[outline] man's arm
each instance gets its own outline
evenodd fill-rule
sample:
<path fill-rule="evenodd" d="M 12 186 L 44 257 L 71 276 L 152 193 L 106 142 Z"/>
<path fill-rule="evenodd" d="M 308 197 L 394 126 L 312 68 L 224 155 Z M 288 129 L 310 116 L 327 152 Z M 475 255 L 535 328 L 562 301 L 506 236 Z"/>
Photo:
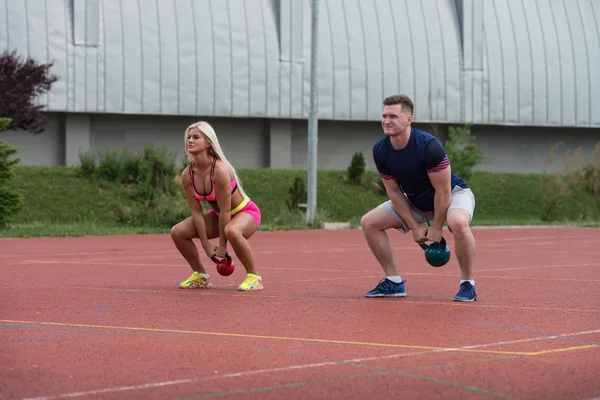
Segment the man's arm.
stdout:
<path fill-rule="evenodd" d="M 434 214 L 433 227 L 441 231 L 445 222 L 448 208 L 451 201 L 451 170 L 449 166 L 439 171 L 433 172 L 427 172 L 431 183 L 435 190 L 434 201 Z"/>
<path fill-rule="evenodd" d="M 425 164 L 429 179 L 435 191 L 434 200 L 434 219 L 431 227 L 427 235 L 430 240 L 437 242 L 441 240 L 443 226 L 447 215 L 447 211 L 451 201 L 451 172 L 450 163 L 444 148 L 438 139 L 433 139 L 427 145 L 425 149 Z"/>
<path fill-rule="evenodd" d="M 401 217 L 409 229 L 414 230 L 419 225 L 414 218 L 409 204 L 401 188 L 398 184 L 395 179 L 391 178 L 385 179 L 387 178 L 382 177 L 382 181 L 386 190 L 386 192 L 396 211 Z"/>

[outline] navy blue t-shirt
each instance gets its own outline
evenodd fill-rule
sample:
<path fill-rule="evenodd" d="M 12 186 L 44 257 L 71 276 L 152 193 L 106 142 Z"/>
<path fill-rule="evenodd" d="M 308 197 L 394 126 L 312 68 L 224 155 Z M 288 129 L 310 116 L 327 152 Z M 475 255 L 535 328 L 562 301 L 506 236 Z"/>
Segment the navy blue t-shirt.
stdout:
<path fill-rule="evenodd" d="M 434 136 L 412 127 L 410 138 L 406 146 L 401 150 L 395 150 L 392 146 L 390 137 L 385 137 L 379 140 L 373 147 L 373 159 L 382 179 L 395 179 L 405 193 L 408 199 L 416 208 L 426 212 L 434 210 L 434 200 L 435 190 L 428 177 L 428 172 L 436 172 L 451 166 L 442 143 Z M 468 188 L 468 186 L 462 179 L 451 172 L 451 188 L 458 186 L 462 188 Z"/>

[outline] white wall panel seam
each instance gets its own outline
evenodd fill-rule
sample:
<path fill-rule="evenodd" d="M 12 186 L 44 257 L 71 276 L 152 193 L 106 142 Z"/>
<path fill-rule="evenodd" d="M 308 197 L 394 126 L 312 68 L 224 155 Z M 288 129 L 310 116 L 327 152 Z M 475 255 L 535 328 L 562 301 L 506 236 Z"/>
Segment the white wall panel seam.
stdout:
<path fill-rule="evenodd" d="M 574 114 L 573 116 L 574 124 L 577 125 L 578 117 L 577 119 L 578 109 L 578 93 L 577 70 L 577 58 L 575 52 L 575 47 L 576 45 L 573 39 L 573 35 L 571 26 L 568 15 L 568 11 L 566 6 L 564 0 L 561 2 L 564 8 L 564 15 L 566 19 L 566 24 L 569 35 L 569 39 L 571 44 L 571 55 L 572 59 L 573 73 L 574 81 L 572 86 L 574 93 Z"/>
<path fill-rule="evenodd" d="M 559 87 L 562 93 L 563 87 L 563 81 L 562 77 L 563 73 L 562 62 L 562 52 L 559 35 L 556 22 L 554 11 L 551 0 L 550 0 L 549 5 L 550 12 L 552 17 L 552 24 L 554 29 L 556 42 L 558 52 L 559 82 Z M 561 94 L 560 99 L 560 123 L 563 124 L 563 97 Z"/>
<path fill-rule="evenodd" d="M 397 92 L 403 91 L 402 84 L 402 79 L 400 69 L 400 62 L 398 34 L 396 27 L 397 27 L 394 10 L 393 11 L 392 0 L 388 0 L 388 4 L 393 23 L 392 24 L 394 35 L 394 42 L 395 46 L 394 48 L 394 52 L 396 56 L 396 65 L 395 67 L 397 75 L 397 83 L 398 87 L 396 91 Z M 383 92 L 387 94 L 383 97 L 394 94 L 396 93 L 386 93 L 385 89 L 385 81 L 384 83 Z M 383 59 L 383 40 L 382 42 L 382 61 Z"/>
<path fill-rule="evenodd" d="M 330 35 L 329 34 L 330 40 L 331 55 L 332 63 L 331 61 L 332 69 L 331 83 L 332 87 L 332 106 L 331 117 L 335 120 L 336 110 L 336 92 L 335 65 L 336 67 L 335 59 L 334 44 L 333 37 L 332 22 L 331 13 L 327 1 L 324 2 L 327 13 L 329 31 Z"/>
<path fill-rule="evenodd" d="M 9 14 L 9 10 L 8 1 L 10 0 L 4 0 L 6 17 L 6 37 L 7 47 L 10 48 L 10 31 Z"/>
<path fill-rule="evenodd" d="M 196 19 L 196 10 L 194 5 L 195 1 L 191 0 L 190 2 L 191 6 L 192 24 L 194 43 L 194 50 L 195 80 L 195 88 L 194 92 L 195 106 L 194 110 L 196 115 L 200 114 L 199 113 L 199 103 L 198 99 L 199 89 L 199 76 L 198 59 L 199 55 L 198 44 L 198 35 Z"/>
<path fill-rule="evenodd" d="M 234 59 L 233 54 L 234 50 L 233 37 L 233 32 L 231 20 L 230 1 L 226 1 L 227 22 L 228 24 L 229 42 L 230 50 L 229 54 L 230 68 L 230 76 L 231 80 L 230 89 L 230 104 L 229 113 L 231 116 L 234 112 L 234 101 L 235 83 L 233 79 L 234 63 Z"/>
<path fill-rule="evenodd" d="M 348 119 L 352 120 L 352 105 L 351 107 L 352 99 L 352 91 L 353 87 L 352 82 L 352 73 L 353 69 L 350 45 L 350 36 L 348 26 L 348 19 L 346 16 L 346 11 L 344 5 L 344 0 L 341 0 L 341 8 L 343 19 L 344 27 L 346 34 L 346 50 L 348 66 L 348 99 L 345 103 L 347 106 Z"/>
<path fill-rule="evenodd" d="M 294 76 L 294 55 L 293 51 L 294 47 L 294 31 L 292 27 L 293 25 L 292 19 L 294 18 L 293 11 L 293 7 L 291 2 L 289 9 L 290 17 L 289 19 L 290 23 L 289 54 L 289 59 L 282 62 L 287 64 L 286 67 L 288 71 L 288 88 L 289 108 L 288 112 L 287 117 L 293 117 L 293 104 L 294 82 L 293 78 Z"/>
<path fill-rule="evenodd" d="M 140 47 L 139 47 L 141 63 L 140 64 L 140 89 L 141 93 L 140 98 L 141 103 L 140 106 L 141 112 L 144 113 L 145 111 L 144 107 L 145 103 L 145 99 L 144 76 L 144 57 L 143 34 L 143 24 L 141 8 L 141 0 L 137 0 L 138 12 L 138 18 L 140 34 Z"/>
<path fill-rule="evenodd" d="M 65 8 L 64 7 L 65 13 L 65 38 L 66 66 L 67 64 L 66 73 L 66 92 L 65 90 L 67 110 L 73 109 L 70 103 L 71 98 L 70 93 L 70 87 L 69 83 L 71 82 L 70 71 L 71 65 L 69 47 L 70 47 L 69 38 L 69 0 L 64 0 Z"/>
<path fill-rule="evenodd" d="M 535 72 L 534 70 L 533 51 L 531 40 L 531 34 L 529 24 L 525 24 L 525 30 L 527 34 L 528 45 L 529 53 L 531 57 L 530 64 L 531 73 L 532 103 L 532 110 L 531 121 L 534 125 L 536 121 L 535 114 L 536 109 L 535 104 L 536 99 L 535 92 L 535 80 L 534 76 Z M 519 5 L 520 3 L 522 15 L 526 15 L 525 8 L 523 4 L 523 0 L 519 0 Z"/>
<path fill-rule="evenodd" d="M 365 98 L 364 111 L 364 119 L 368 119 L 368 115 L 369 93 L 368 86 L 369 78 L 368 80 L 369 72 L 369 61 L 367 58 L 367 38 L 370 33 L 365 29 L 365 25 L 360 1 L 358 1 L 359 17 L 361 26 L 363 46 L 363 60 L 365 68 L 364 69 L 364 77 L 365 89 L 364 94 Z"/>
<path fill-rule="evenodd" d="M 213 85 L 213 116 L 216 112 L 217 104 L 217 98 L 216 65 L 217 61 L 216 60 L 215 32 L 215 25 L 214 21 L 213 14 L 212 0 L 208 0 L 210 24 L 212 32 L 212 40 L 211 42 L 212 46 L 213 58 L 212 56 L 213 66 L 212 73 L 213 77 L 212 81 Z"/>
<path fill-rule="evenodd" d="M 435 7 L 438 22 L 442 55 L 442 59 L 443 77 L 442 84 L 438 87 L 444 90 L 444 111 L 444 120 L 447 120 L 448 108 L 448 101 L 447 78 L 447 63 L 444 39 L 443 27 L 444 25 L 441 18 L 438 2 L 434 1 Z M 437 111 L 435 120 L 438 121 L 439 119 L 439 111 Z M 436 107 L 436 110 L 439 110 L 439 103 Z"/>
<path fill-rule="evenodd" d="M 248 84 L 247 89 L 248 103 L 247 101 L 248 106 L 247 115 L 252 116 L 252 89 L 251 91 L 252 83 L 252 63 L 249 61 L 252 57 L 250 46 L 250 39 L 249 34 L 250 30 L 248 29 L 249 23 L 248 14 L 246 5 L 246 1 L 243 1 L 242 4 L 246 26 L 246 40 L 247 46 L 248 68 Z"/>
<path fill-rule="evenodd" d="M 122 89 L 121 94 L 122 94 L 121 103 L 121 112 L 127 112 L 126 103 L 126 89 L 125 85 L 126 73 L 126 63 L 125 40 L 124 38 L 125 34 L 125 30 L 124 21 L 122 0 L 118 0 L 119 6 L 120 28 L 121 50 L 122 72 L 120 85 Z"/>
<path fill-rule="evenodd" d="M 470 2 L 471 26 L 471 37 L 469 38 L 471 50 L 470 55 L 470 68 L 474 70 L 475 64 L 475 42 L 474 38 L 475 32 L 475 22 L 476 18 L 475 13 L 476 13 L 475 8 L 475 2 L 479 0 L 474 0 Z M 471 73 L 472 80 L 474 75 Z M 465 37 L 463 40 L 467 40 Z M 464 16 L 464 11 L 463 14 Z"/>
<path fill-rule="evenodd" d="M 30 43 L 31 37 L 29 29 L 29 21 L 30 13 L 28 9 L 28 1 L 24 0 L 25 16 L 25 22 L 26 26 L 25 30 L 26 34 L 27 51 L 26 53 L 27 55 L 31 55 L 31 45 Z"/>
<path fill-rule="evenodd" d="M 378 29 L 379 48 L 380 54 L 380 65 L 381 87 L 381 92 L 385 98 L 386 95 L 385 86 L 385 78 L 383 62 L 384 59 L 383 46 L 382 30 Z M 378 27 L 380 26 L 380 22 L 378 10 L 374 3 L 375 0 L 373 0 L 371 4 L 372 4 L 374 10 L 377 26 Z M 396 49 L 398 47 L 397 42 L 397 38 L 395 34 Z M 398 56 L 398 52 L 396 50 L 395 54 Z M 398 89 L 400 86 L 398 80 Z M 398 72 L 398 76 L 400 75 Z M 394 29 L 395 32 L 395 26 Z"/>
<path fill-rule="evenodd" d="M 500 53 L 500 60 L 501 73 L 500 86 L 502 90 L 502 121 L 506 120 L 506 110 L 505 103 L 506 105 L 505 88 L 505 84 L 506 80 L 505 73 L 505 62 L 502 36 L 499 19 L 496 7 L 496 0 L 492 0 L 493 9 L 493 13 L 495 18 L 497 31 L 498 31 L 498 37 Z"/>
<path fill-rule="evenodd" d="M 312 0 L 303 1 L 302 12 L 303 17 L 301 25 L 302 29 L 301 33 L 302 37 L 302 47 L 300 51 L 301 69 L 301 89 L 300 103 L 301 107 L 300 114 L 301 118 L 308 118 L 308 111 L 305 111 L 306 106 L 310 107 L 310 76 L 311 72 L 310 63 L 310 50 L 309 50 L 307 58 L 306 54 L 306 50 L 311 48 L 312 42 L 312 10 L 313 4 Z M 308 12 L 306 15 L 305 11 L 305 6 Z M 318 100 L 317 102 L 317 111 L 318 109 Z M 317 72 L 317 80 L 318 78 L 318 70 Z"/>
<path fill-rule="evenodd" d="M 429 36 L 427 27 L 424 26 L 425 42 L 427 47 L 427 51 L 425 52 L 427 56 L 428 82 L 429 92 L 428 96 L 429 104 L 428 103 L 429 114 L 427 118 L 429 121 L 433 121 L 433 91 L 435 88 L 432 82 L 432 62 L 429 49 L 433 48 L 432 47 Z M 426 23 L 426 15 L 423 6 L 423 1 L 419 1 L 419 6 L 421 13 L 422 20 L 421 22 L 425 25 Z M 436 98 L 435 105 L 436 103 L 436 119 L 437 117 L 438 103 Z"/>
<path fill-rule="evenodd" d="M 485 23 L 483 26 L 483 30 L 485 53 L 486 62 L 485 65 L 487 72 L 487 91 L 484 88 L 484 84 L 482 84 L 482 99 L 483 101 L 483 96 L 487 93 L 488 106 L 487 109 L 487 119 L 484 119 L 484 101 L 480 102 L 482 103 L 482 123 L 490 123 L 491 115 L 491 89 L 490 70 L 489 63 L 490 65 L 489 50 L 489 41 L 486 32 Z"/>
<path fill-rule="evenodd" d="M 592 97 L 591 84 L 592 84 L 590 63 L 589 52 L 589 41 L 587 33 L 584 24 L 583 17 L 581 11 L 580 3 L 578 0 L 577 5 L 577 9 L 580 23 L 582 28 L 582 32 L 584 36 L 585 48 L 586 63 L 587 73 L 587 83 L 590 87 L 588 89 L 588 120 L 590 125 L 592 125 L 591 107 L 592 103 Z"/>
<path fill-rule="evenodd" d="M 475 84 L 475 73 L 468 72 L 471 83 L 471 112 L 472 110 L 471 118 L 474 122 L 475 118 L 475 103 L 473 100 L 475 96 L 474 93 L 476 85 Z M 484 11 L 483 8 L 480 16 L 481 26 L 480 34 L 482 35 L 482 54 L 485 46 L 487 52 L 487 43 L 485 42 L 485 38 L 483 24 Z M 484 121 L 484 89 L 483 74 L 482 72 L 481 81 L 481 86 L 480 84 L 482 98 L 481 105 L 481 120 Z M 475 61 L 475 42 L 473 39 L 470 44 L 471 46 L 471 65 L 474 65 Z M 471 31 L 474 32 L 475 28 L 475 11 L 473 6 L 473 11 L 471 14 Z M 461 84 L 462 88 L 461 93 L 463 97 L 466 96 L 466 92 L 464 88 L 464 78 L 461 77 Z M 461 115 L 464 121 L 466 114 L 466 110 L 464 110 Z M 460 31 L 464 28 L 459 25 L 456 30 Z M 461 67 L 461 75 L 467 74 Z M 465 52 L 463 48 L 459 46 L 460 51 Z M 482 61 L 482 70 L 483 68 L 483 59 Z M 466 100 L 462 102 L 466 104 Z M 463 36 L 463 42 L 465 39 Z M 464 59 L 463 61 L 463 67 L 464 65 Z"/>
<path fill-rule="evenodd" d="M 592 19 L 594 22 L 596 29 L 596 33 L 599 45 L 600 43 L 600 29 L 598 25 L 598 21 L 594 6 L 595 3 L 591 0 L 590 1 L 590 7 L 592 11 L 593 18 Z M 600 92 L 599 88 L 595 88 L 597 89 L 596 93 L 599 97 L 600 96 Z M 592 115 L 591 112 L 591 107 L 590 110 L 590 116 Z M 596 75 L 596 79 L 598 79 L 598 75 Z"/>
<path fill-rule="evenodd" d="M 161 29 L 160 18 L 161 16 L 159 7 L 157 2 L 161 0 L 156 0 L 155 2 L 156 8 L 155 6 L 157 17 L 157 22 L 156 26 L 158 34 L 157 44 L 158 66 L 158 74 L 156 78 L 158 85 L 158 101 L 159 113 L 162 113 L 162 103 L 163 105 L 162 96 L 162 73 L 163 68 L 162 59 L 162 50 Z"/>
<path fill-rule="evenodd" d="M 50 44 L 49 46 L 50 41 L 49 28 L 48 13 L 47 9 L 48 5 L 47 4 L 47 0 L 43 0 L 44 7 L 44 11 L 45 31 L 46 35 L 45 39 L 46 43 L 46 63 L 51 63 L 52 61 L 50 58 Z M 46 94 L 46 107 L 49 108 L 48 106 L 50 103 L 50 92 L 49 90 Z"/>
<path fill-rule="evenodd" d="M 417 93 L 416 84 L 417 78 L 416 80 L 417 73 L 415 55 L 413 39 L 412 34 L 412 26 L 411 22 L 412 18 L 407 18 L 408 34 L 411 51 L 411 56 L 413 71 L 413 91 L 411 96 L 413 103 L 416 108 L 417 102 Z M 410 15 L 408 11 L 408 6 L 406 2 L 408 0 L 404 0 L 405 15 Z M 396 21 L 394 17 L 394 25 L 396 25 Z M 392 15 L 394 15 L 394 11 L 392 8 Z M 397 47 L 396 51 L 397 53 L 399 49 Z"/>
<path fill-rule="evenodd" d="M 177 114 L 181 114 L 181 95 L 182 93 L 181 88 L 180 65 L 180 51 L 181 39 L 179 29 L 179 20 L 178 16 L 176 0 L 172 0 L 173 4 L 175 24 L 174 30 L 175 32 L 176 44 L 175 48 L 176 48 L 177 59 L 176 76 L 177 100 Z"/>
<path fill-rule="evenodd" d="M 107 97 L 106 88 L 106 61 L 107 57 L 106 52 L 106 32 L 107 20 L 105 11 L 104 6 L 104 0 L 100 0 L 99 7 L 100 11 L 104 17 L 99 26 L 99 35 L 101 36 L 101 40 L 99 36 L 99 44 L 103 54 L 102 60 L 103 74 L 103 78 L 102 82 L 103 86 L 102 92 L 103 96 L 103 102 L 102 110 L 106 113 L 106 101 Z M 100 100 L 98 100 L 98 106 L 100 109 Z M 100 73 L 98 78 L 100 81 Z M 98 62 L 100 63 L 100 59 Z"/>
<path fill-rule="evenodd" d="M 269 91 L 269 76 L 268 72 L 269 70 L 267 42 L 268 39 L 266 33 L 266 19 L 264 9 L 264 1 L 261 0 L 259 3 L 260 5 L 261 16 L 263 23 L 262 27 L 264 48 L 265 68 L 264 72 L 265 74 L 265 86 L 264 88 L 265 92 L 264 115 L 268 115 L 269 113 L 268 103 Z"/>
<path fill-rule="evenodd" d="M 380 62 L 381 92 L 384 98 L 386 95 L 387 97 L 385 77 L 384 56 L 384 42 L 383 33 L 382 29 L 377 29 L 378 36 L 380 58 Z M 378 9 L 375 5 L 376 0 L 372 0 L 371 6 L 373 7 L 376 21 L 377 27 L 381 26 L 381 22 L 379 13 Z M 395 28 L 392 23 L 392 27 L 394 31 L 394 38 L 395 48 L 398 49 L 398 43 Z M 398 89 L 400 88 L 399 79 L 400 75 L 399 68 L 396 68 L 396 72 L 398 77 L 397 83 Z M 398 51 L 395 52 L 396 60 L 398 59 Z M 396 65 L 400 66 L 397 60 Z"/>
<path fill-rule="evenodd" d="M 516 119 L 517 123 L 520 123 L 521 109 L 521 89 L 520 70 L 519 66 L 520 62 L 519 57 L 518 47 L 515 24 L 514 23 L 512 9 L 510 5 L 511 0 L 506 0 L 508 14 L 509 16 L 509 21 L 511 28 L 513 40 L 514 50 L 515 54 L 514 55 L 516 63 L 516 84 L 517 88 L 516 93 L 516 102 L 517 108 Z"/>
<path fill-rule="evenodd" d="M 574 81 L 572 86 L 574 93 L 574 114 L 573 116 L 574 124 L 577 125 L 579 108 L 578 103 L 579 103 L 578 94 L 577 70 L 578 58 L 575 52 L 576 44 L 574 40 L 571 25 L 569 18 L 569 13 L 564 0 L 561 2 L 564 9 L 564 15 L 566 19 L 566 24 L 569 35 L 569 39 L 571 44 L 571 55 L 572 59 L 573 73 Z"/>
<path fill-rule="evenodd" d="M 100 64 L 102 55 L 101 55 L 104 50 L 101 44 L 101 37 L 102 35 L 101 28 L 105 22 L 102 11 L 101 0 L 99 0 L 97 4 L 98 4 L 98 16 L 96 52 L 96 82 L 95 94 L 96 98 L 96 107 L 95 111 L 99 113 L 101 109 L 100 106 Z"/>
<path fill-rule="evenodd" d="M 84 17 L 85 24 L 83 45 L 79 48 L 83 53 L 83 57 L 84 61 L 82 66 L 84 78 L 84 105 L 83 109 L 88 111 L 88 98 L 87 94 L 89 90 L 88 81 L 88 53 L 87 49 L 88 31 L 88 5 L 86 2 L 85 8 Z M 77 46 L 74 40 L 74 47 L 77 48 Z"/>
<path fill-rule="evenodd" d="M 546 110 L 546 118 L 545 123 L 549 123 L 550 111 L 549 90 L 549 79 L 548 62 L 548 58 L 546 44 L 546 31 L 543 19 L 541 17 L 541 13 L 540 13 L 538 1 L 535 2 L 536 9 L 542 32 L 542 46 L 544 53 L 544 60 L 545 60 L 544 64 L 546 84 L 545 87 L 546 94 L 545 98 Z"/>

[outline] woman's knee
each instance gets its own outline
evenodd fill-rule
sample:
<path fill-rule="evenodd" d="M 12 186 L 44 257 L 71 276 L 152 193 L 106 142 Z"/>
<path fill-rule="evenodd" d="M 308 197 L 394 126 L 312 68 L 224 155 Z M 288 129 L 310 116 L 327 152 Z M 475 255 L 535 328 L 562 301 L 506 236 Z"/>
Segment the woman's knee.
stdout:
<path fill-rule="evenodd" d="M 193 239 L 195 236 L 195 230 L 192 224 L 190 227 L 191 221 L 185 220 L 177 224 L 172 227 L 170 232 L 172 240 L 180 240 Z"/>
<path fill-rule="evenodd" d="M 181 238 L 182 236 L 182 232 L 183 230 L 180 222 L 172 227 L 170 233 L 172 238 L 174 239 Z"/>
<path fill-rule="evenodd" d="M 243 235 L 241 229 L 235 225 L 230 223 L 225 226 L 224 233 L 226 238 L 230 241 L 234 241 L 238 240 L 243 237 Z"/>

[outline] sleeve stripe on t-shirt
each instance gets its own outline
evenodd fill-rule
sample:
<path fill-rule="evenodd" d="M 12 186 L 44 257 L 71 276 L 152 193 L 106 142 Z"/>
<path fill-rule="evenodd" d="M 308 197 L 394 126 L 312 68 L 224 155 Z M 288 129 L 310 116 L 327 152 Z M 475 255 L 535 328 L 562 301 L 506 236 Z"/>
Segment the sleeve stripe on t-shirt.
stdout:
<path fill-rule="evenodd" d="M 427 170 L 428 173 L 438 172 L 443 170 L 450 166 L 450 164 L 447 154 L 442 161 L 436 166 Z"/>
<path fill-rule="evenodd" d="M 387 180 L 393 179 L 393 176 L 391 175 L 384 174 L 380 172 L 379 174 L 382 179 Z"/>

